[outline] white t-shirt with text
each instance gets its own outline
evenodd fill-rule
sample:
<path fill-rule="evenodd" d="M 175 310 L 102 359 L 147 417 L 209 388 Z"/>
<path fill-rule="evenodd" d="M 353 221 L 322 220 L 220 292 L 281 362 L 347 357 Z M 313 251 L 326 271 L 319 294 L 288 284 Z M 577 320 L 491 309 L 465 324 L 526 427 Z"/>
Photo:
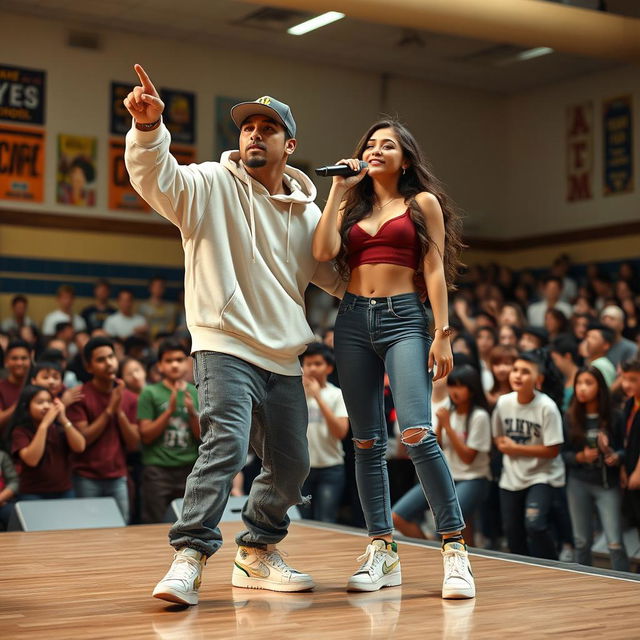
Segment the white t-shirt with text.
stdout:
<path fill-rule="evenodd" d="M 318 404 L 314 398 L 307 397 L 309 419 L 307 433 L 311 468 L 323 468 L 344 464 L 344 452 L 341 441 L 332 435 Z M 337 387 L 327 382 L 325 387 L 321 388 L 321 397 L 323 401 L 337 418 L 344 418 L 348 417 L 341 390 Z"/>
<path fill-rule="evenodd" d="M 550 397 L 536 390 L 534 398 L 529 404 L 519 404 L 516 391 L 500 397 L 492 415 L 492 428 L 493 438 L 506 435 L 519 444 L 552 446 L 562 444 L 564 440 L 561 415 L 559 409 Z M 565 466 L 560 454 L 551 459 L 526 456 L 515 456 L 503 455 L 503 468 L 499 484 L 500 488 L 512 491 L 524 490 L 535 484 L 548 484 L 554 487 L 565 486 Z"/>

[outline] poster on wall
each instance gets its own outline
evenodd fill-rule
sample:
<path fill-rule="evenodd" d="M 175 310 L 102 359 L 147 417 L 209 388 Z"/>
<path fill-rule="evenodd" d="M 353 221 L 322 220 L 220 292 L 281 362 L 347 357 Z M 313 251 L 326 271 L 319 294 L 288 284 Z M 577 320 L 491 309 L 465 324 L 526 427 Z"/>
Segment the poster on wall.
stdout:
<path fill-rule="evenodd" d="M 125 211 L 142 212 L 150 212 L 151 208 L 138 194 L 133 188 L 130 183 L 129 175 L 125 166 L 124 157 L 125 145 L 123 141 L 119 140 L 110 140 L 109 145 L 109 159 L 108 157 L 109 175 L 108 204 L 110 209 Z"/>
<path fill-rule="evenodd" d="M 97 138 L 62 134 L 61 134 L 58 136 L 57 193 L 57 203 L 76 206 L 95 206 L 96 200 L 96 158 Z"/>
<path fill-rule="evenodd" d="M 112 82 L 110 92 L 110 133 L 114 135 L 125 135 L 131 127 L 131 116 L 124 106 L 123 100 L 133 88 L 131 84 Z"/>
<path fill-rule="evenodd" d="M 173 142 L 180 144 L 195 144 L 196 137 L 195 132 L 196 103 L 195 94 L 191 92 L 181 91 L 164 88 L 160 90 L 160 96 L 165 104 L 165 108 L 162 115 L 164 124 L 170 132 Z"/>
<path fill-rule="evenodd" d="M 0 119 L 30 125 L 43 125 L 45 119 L 46 71 L 34 70 L 0 63 Z"/>
<path fill-rule="evenodd" d="M 607 100 L 603 104 L 603 159 L 604 195 L 609 195 L 633 192 L 634 187 L 633 160 L 633 138 L 632 115 L 633 111 L 631 94 Z"/>
<path fill-rule="evenodd" d="M 43 202 L 44 180 L 45 135 L 42 130 L 10 126 L 0 124 L 0 200 L 7 200 L 27 202 Z"/>
<path fill-rule="evenodd" d="M 230 150 L 238 148 L 238 129 L 230 117 L 230 111 L 233 106 L 243 101 L 242 99 L 219 96 L 215 99 L 216 147 L 214 159 L 218 160 L 224 151 Z"/>
<path fill-rule="evenodd" d="M 587 102 L 568 107 L 566 116 L 567 136 L 567 200 L 571 202 L 587 200 L 593 198 L 593 168 L 594 160 L 593 137 L 593 102 Z"/>

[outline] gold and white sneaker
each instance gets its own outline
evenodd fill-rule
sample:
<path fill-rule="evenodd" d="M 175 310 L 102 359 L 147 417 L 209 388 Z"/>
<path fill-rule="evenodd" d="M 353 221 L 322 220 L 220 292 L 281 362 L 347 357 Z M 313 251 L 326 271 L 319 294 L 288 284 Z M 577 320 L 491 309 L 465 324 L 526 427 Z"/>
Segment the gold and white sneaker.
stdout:
<path fill-rule="evenodd" d="M 295 592 L 313 589 L 315 585 L 310 575 L 298 571 L 288 566 L 282 557 L 283 553 L 276 549 L 275 545 L 267 545 L 265 549 L 243 546 L 239 545 L 232 574 L 232 586 L 255 589 L 263 589 L 281 592 Z"/>
<path fill-rule="evenodd" d="M 201 584 L 202 570 L 206 563 L 206 556 L 194 549 L 186 547 L 180 549 L 175 553 L 173 562 L 169 570 L 162 580 L 157 584 L 152 594 L 156 598 L 175 603 L 187 605 L 198 605 L 198 590 Z"/>
<path fill-rule="evenodd" d="M 367 547 L 365 553 L 358 557 L 356 561 L 362 561 L 362 564 L 349 580 L 347 586 L 347 591 L 377 591 L 383 587 L 398 586 L 402 584 L 400 560 L 397 551 L 397 546 L 395 542 L 388 543 L 381 539 L 374 539 Z"/>
<path fill-rule="evenodd" d="M 443 562 L 444 566 L 444 576 L 442 590 L 442 598 L 447 599 L 466 599 L 475 597 L 475 583 L 465 545 L 458 542 L 449 542 L 444 545 L 442 549 Z"/>

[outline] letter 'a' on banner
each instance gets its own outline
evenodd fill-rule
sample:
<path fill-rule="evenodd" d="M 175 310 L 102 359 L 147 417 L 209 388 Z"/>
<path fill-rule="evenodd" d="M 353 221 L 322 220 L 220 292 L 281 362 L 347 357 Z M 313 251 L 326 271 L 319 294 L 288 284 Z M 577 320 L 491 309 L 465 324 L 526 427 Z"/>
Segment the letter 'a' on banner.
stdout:
<path fill-rule="evenodd" d="M 572 202 L 593 199 L 593 176 L 594 154 L 593 131 L 593 102 L 569 106 L 566 113 L 567 141 L 566 151 L 567 155 L 567 201 Z"/>
<path fill-rule="evenodd" d="M 633 134 L 633 116 L 632 95 L 626 95 L 604 101 L 603 106 L 603 172 L 604 196 L 619 194 L 630 193 L 634 191 Z"/>
<path fill-rule="evenodd" d="M 26 202 L 43 202 L 44 188 L 45 137 L 43 130 L 5 125 L 0 123 L 0 200 L 6 200 Z"/>

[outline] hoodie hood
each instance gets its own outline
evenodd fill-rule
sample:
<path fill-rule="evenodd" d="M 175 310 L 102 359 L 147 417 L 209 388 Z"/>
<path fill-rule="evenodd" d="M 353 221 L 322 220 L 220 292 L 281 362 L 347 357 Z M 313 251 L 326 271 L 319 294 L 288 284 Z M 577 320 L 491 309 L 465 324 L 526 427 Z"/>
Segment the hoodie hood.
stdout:
<path fill-rule="evenodd" d="M 294 204 L 306 205 L 314 202 L 317 192 L 315 186 L 304 172 L 288 165 L 285 166 L 283 180 L 291 192 L 287 194 L 281 194 L 271 195 L 262 184 L 250 176 L 241 160 L 239 150 L 223 152 L 219 163 L 228 170 L 240 181 L 248 186 L 250 209 L 250 226 L 252 241 L 252 261 L 256 262 L 256 239 L 255 228 L 256 224 L 254 208 L 254 190 L 263 195 L 280 202 L 289 204 L 286 239 L 286 262 L 289 262 L 290 252 L 290 232 L 292 211 Z"/>

